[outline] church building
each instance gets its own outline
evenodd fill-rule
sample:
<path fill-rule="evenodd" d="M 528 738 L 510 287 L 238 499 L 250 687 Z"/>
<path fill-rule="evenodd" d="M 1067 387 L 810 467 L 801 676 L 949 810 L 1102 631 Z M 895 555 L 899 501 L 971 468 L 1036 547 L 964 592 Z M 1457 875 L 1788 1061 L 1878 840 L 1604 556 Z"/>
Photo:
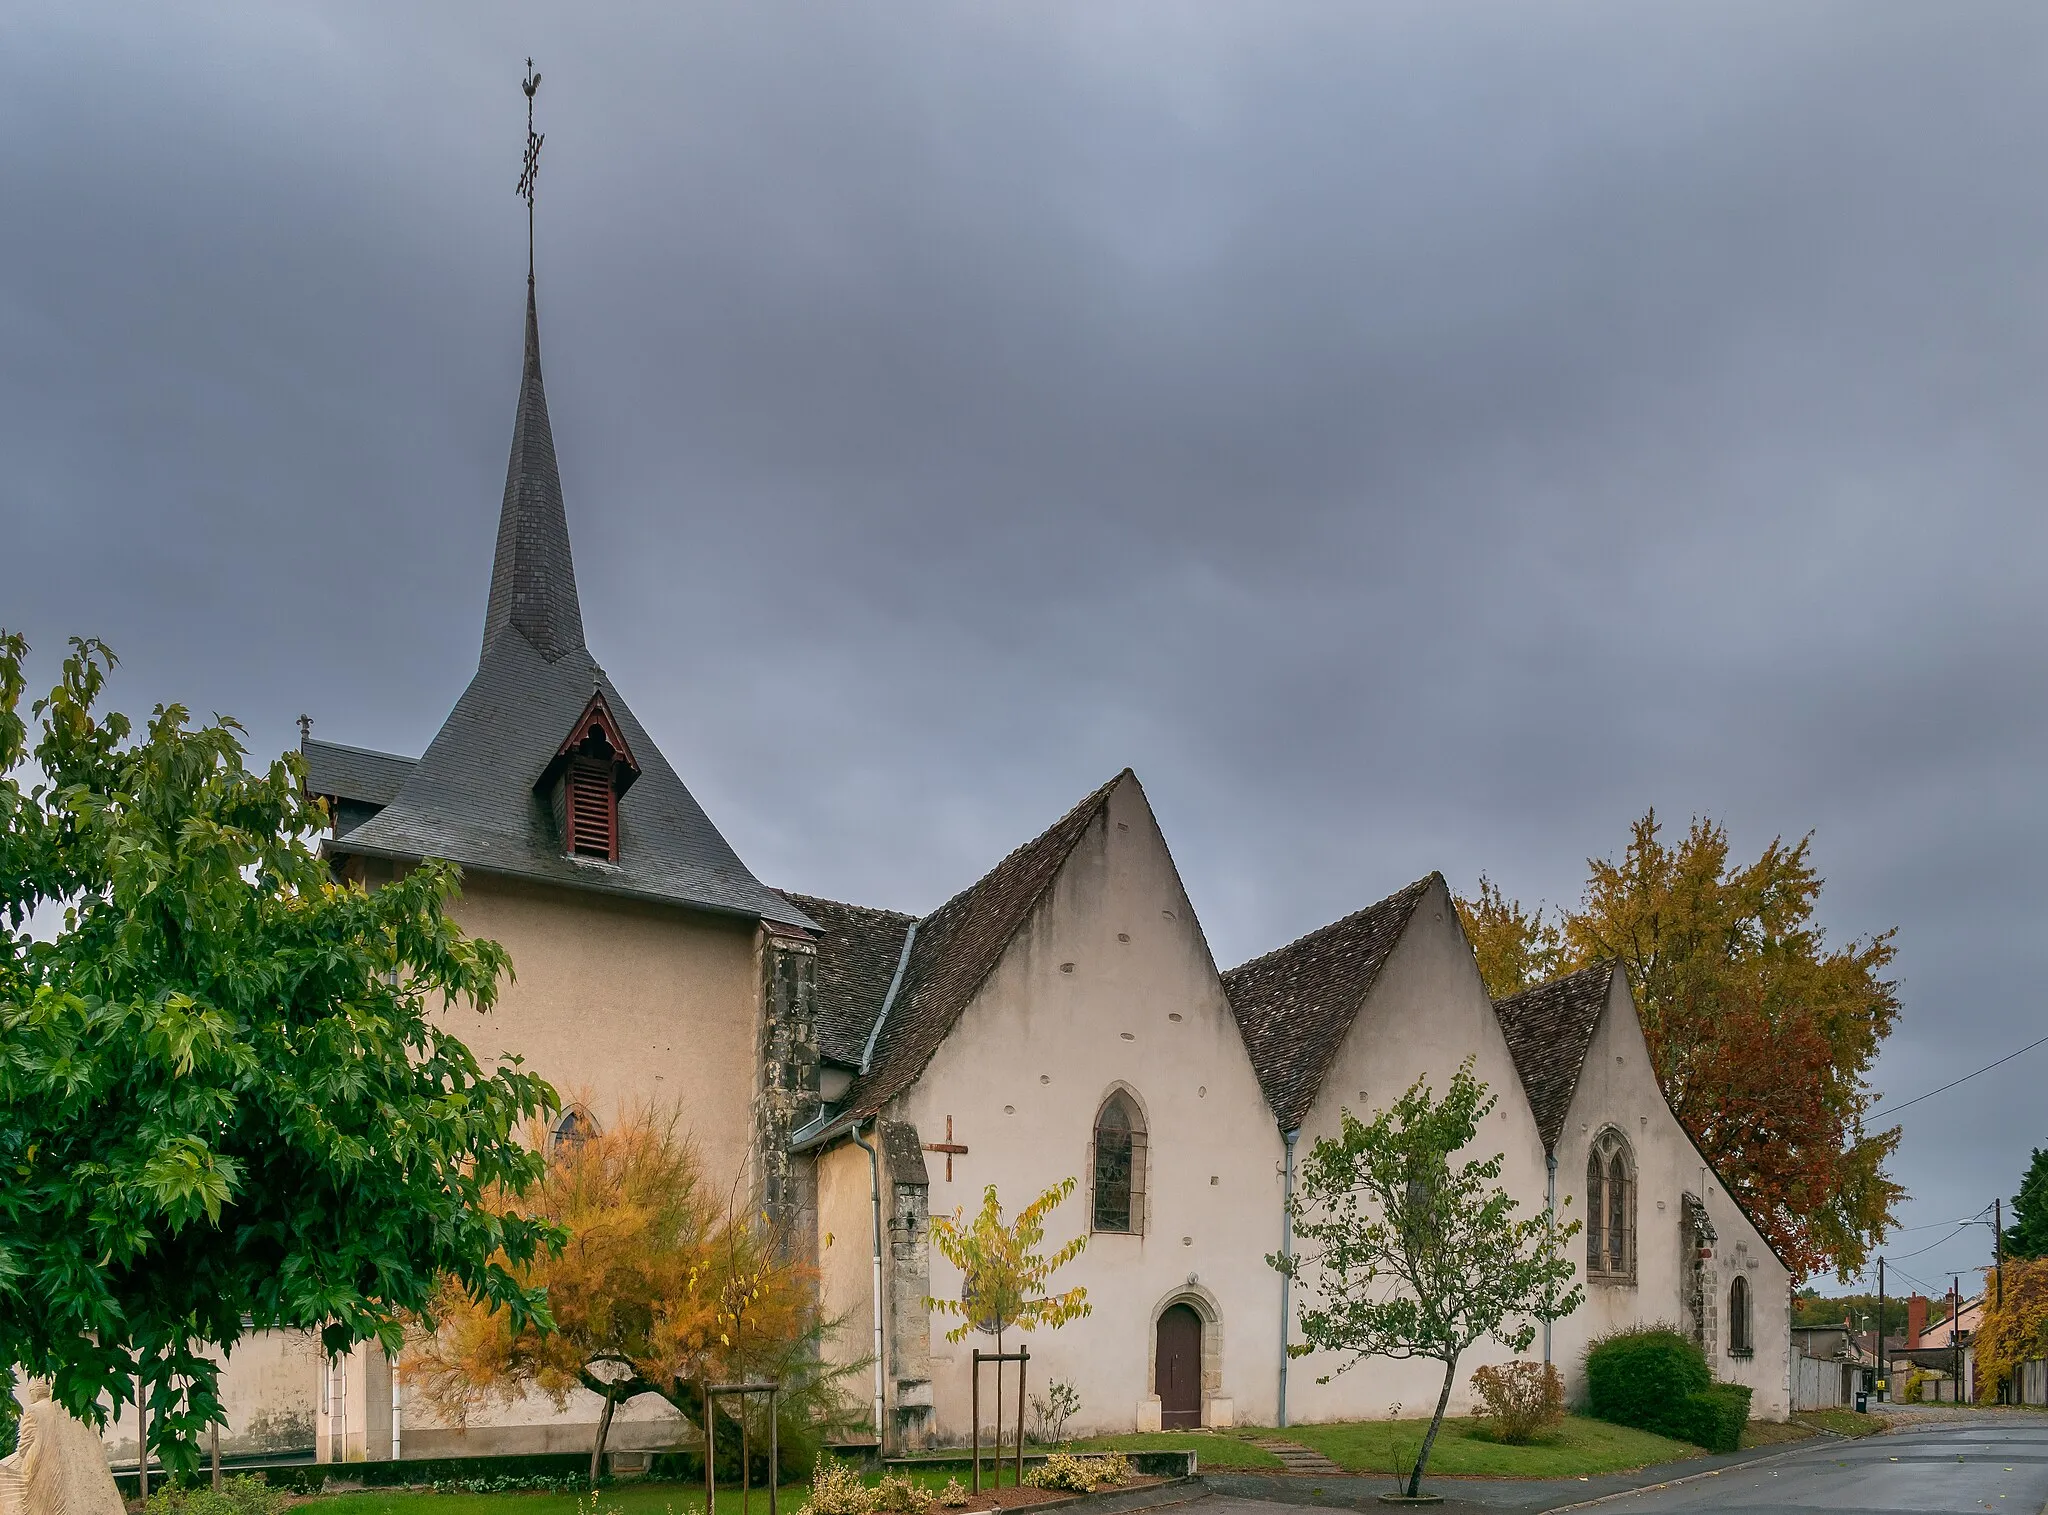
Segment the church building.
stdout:
<path fill-rule="evenodd" d="M 966 1442 L 973 1339 L 954 1345 L 924 1299 L 957 1295 L 958 1279 L 929 1245 L 930 1216 L 975 1207 L 990 1183 L 1011 1209 L 1070 1176 L 1078 1189 L 1050 1218 L 1051 1245 L 1085 1231 L 1087 1247 L 1059 1281 L 1087 1287 L 1092 1315 L 1030 1338 L 1032 1382 L 1070 1381 L 1082 1400 L 1075 1433 L 1364 1418 L 1433 1404 L 1441 1371 L 1430 1363 L 1288 1359 L 1298 1302 L 1265 1257 L 1289 1249 L 1286 1198 L 1312 1143 L 1427 1078 L 1440 1092 L 1467 1058 L 1499 1101 L 1478 1142 L 1527 1216 L 1553 1204 L 1586 1227 L 1573 1244 L 1587 1301 L 1539 1339 L 1577 1396 L 1586 1341 L 1630 1322 L 1683 1321 L 1721 1378 L 1751 1385 L 1758 1417 L 1789 1413 L 1789 1271 L 1688 1139 L 1659 1090 L 1625 975 L 1605 964 L 1499 1003 L 1488 1000 L 1444 878 L 1434 874 L 1252 961 L 1221 973 L 1139 777 L 1126 769 L 936 909 L 916 916 L 771 888 L 749 872 L 587 646 L 528 283 L 523 370 L 476 675 L 418 758 L 305 739 L 309 787 L 330 800 L 335 826 L 325 845 L 339 875 L 373 886 L 426 857 L 462 865 L 458 923 L 507 947 L 516 971 L 492 1016 L 452 1022 L 483 1057 L 514 1051 L 569 1099 L 560 1134 L 600 1129 L 635 1101 L 678 1107 L 714 1178 L 737 1181 L 814 1249 L 829 1310 L 848 1322 L 831 1345 L 889 1451 Z M 583 1395 L 561 1413 L 539 1397 L 451 1429 L 409 1409 L 375 1345 L 321 1366 L 316 1426 L 323 1459 L 589 1449 L 598 1401 Z M 610 1444 L 626 1455 L 694 1438 L 663 1403 L 642 1400 L 621 1411 Z M 1508 1354 L 1483 1345 L 1461 1367 L 1451 1411 L 1468 1408 L 1470 1369 Z"/>

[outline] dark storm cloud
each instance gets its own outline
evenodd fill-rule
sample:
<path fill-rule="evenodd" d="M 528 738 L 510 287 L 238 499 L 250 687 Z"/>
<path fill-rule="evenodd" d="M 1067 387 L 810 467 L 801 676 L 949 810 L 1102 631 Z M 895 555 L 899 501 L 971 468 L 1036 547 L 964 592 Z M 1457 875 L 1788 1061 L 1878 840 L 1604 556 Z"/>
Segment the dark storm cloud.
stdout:
<path fill-rule="evenodd" d="M 229 5 L 135 8 L 70 3 L 0 18 L 1 617 L 51 652 L 73 630 L 106 635 L 126 656 L 122 695 L 235 711 L 274 749 L 303 708 L 330 737 L 417 752 L 473 667 L 515 376 L 520 263 L 518 68 L 540 61 L 542 339 L 592 645 L 743 855 L 768 880 L 903 908 L 928 908 L 1126 762 L 1145 779 L 1222 962 L 1237 961 L 1439 867 L 1468 891 L 1482 868 L 1522 896 L 1565 900 L 1643 807 L 1724 817 L 1742 850 L 1813 827 L 1838 935 L 1899 926 L 1907 1014 L 1880 1071 L 1895 1098 L 1921 1092 L 2040 1033 L 2044 637 L 2048 202 L 2039 187 L 2048 22 L 2037 6 L 1399 7 L 1228 5 L 576 8 Z M 2040 1054 L 1906 1113 L 1910 1221 L 1940 1220 L 2010 1192 L 2040 1125 Z M 1959 1267 L 1982 1249 L 1958 1242 L 1908 1266 Z"/>

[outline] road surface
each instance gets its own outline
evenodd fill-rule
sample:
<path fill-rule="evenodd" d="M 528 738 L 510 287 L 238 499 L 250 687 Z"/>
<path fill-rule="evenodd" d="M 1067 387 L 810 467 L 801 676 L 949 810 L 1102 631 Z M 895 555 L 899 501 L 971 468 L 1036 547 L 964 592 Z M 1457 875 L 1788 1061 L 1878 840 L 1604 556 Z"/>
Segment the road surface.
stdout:
<path fill-rule="evenodd" d="M 1997 1512 L 2001 1515 L 2041 1515 L 2048 1510 L 2048 1419 L 2001 1418 L 1961 1423 L 1928 1423 L 1853 1442 L 1828 1441 L 1759 1466 L 1739 1467 L 1670 1487 L 1612 1498 L 1594 1507 L 1601 1515 L 1672 1511 L 1739 1511 L 1751 1515 L 1784 1515 L 1819 1511 Z"/>

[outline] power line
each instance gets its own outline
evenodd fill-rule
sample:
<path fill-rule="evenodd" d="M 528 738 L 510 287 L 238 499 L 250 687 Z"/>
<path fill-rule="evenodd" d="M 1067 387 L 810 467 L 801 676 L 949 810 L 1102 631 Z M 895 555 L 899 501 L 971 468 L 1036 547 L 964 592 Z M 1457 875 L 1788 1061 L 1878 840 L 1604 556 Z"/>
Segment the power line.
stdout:
<path fill-rule="evenodd" d="M 1954 1088 L 1984 1073 L 1992 1070 L 2048 1043 L 2048 1035 L 2012 1053 L 1937 1088 L 1910 1099 L 1882 1113 L 1888 1117 L 1912 1105 Z"/>

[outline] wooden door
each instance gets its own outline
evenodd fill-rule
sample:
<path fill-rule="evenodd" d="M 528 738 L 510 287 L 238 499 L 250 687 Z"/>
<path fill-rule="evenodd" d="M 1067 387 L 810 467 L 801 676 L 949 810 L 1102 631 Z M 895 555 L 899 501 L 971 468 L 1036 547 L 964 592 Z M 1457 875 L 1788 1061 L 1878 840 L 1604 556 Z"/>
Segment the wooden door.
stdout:
<path fill-rule="evenodd" d="M 1201 1426 L 1201 1394 L 1202 1322 L 1194 1310 L 1183 1303 L 1168 1307 L 1158 1321 L 1155 1366 L 1155 1390 L 1161 1401 L 1162 1428 L 1168 1429 L 1192 1428 Z"/>

